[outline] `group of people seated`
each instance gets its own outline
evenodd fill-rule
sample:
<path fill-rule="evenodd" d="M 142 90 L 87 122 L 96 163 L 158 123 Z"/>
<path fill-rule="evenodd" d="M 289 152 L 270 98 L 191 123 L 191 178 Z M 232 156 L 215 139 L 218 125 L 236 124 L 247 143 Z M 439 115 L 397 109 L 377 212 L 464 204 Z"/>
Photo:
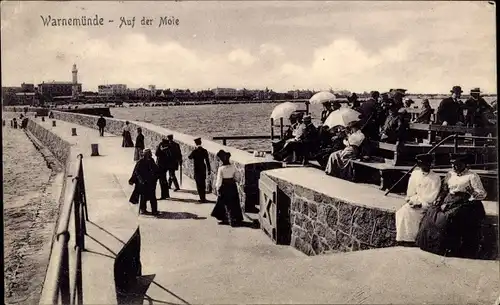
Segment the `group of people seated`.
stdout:
<path fill-rule="evenodd" d="M 322 103 L 324 108 L 321 114 L 321 124 L 317 127 L 313 124 L 310 116 L 300 112 L 291 113 L 290 119 L 290 126 L 285 132 L 282 140 L 273 144 L 273 155 L 275 160 L 306 165 L 311 160 L 316 160 L 327 174 L 349 180 L 353 178 L 352 166 L 350 160 L 360 158 L 370 158 L 373 150 L 371 146 L 372 140 L 394 144 L 398 142 L 404 142 L 408 137 L 410 122 L 431 124 L 433 111 L 428 100 L 423 100 L 421 110 L 413 120 L 408 110 L 415 103 L 410 99 L 405 99 L 406 89 L 392 89 L 388 92 L 381 94 L 377 91 L 372 91 L 368 100 L 360 103 L 357 96 L 354 92 L 348 99 L 348 104 L 350 108 L 360 113 L 358 120 L 345 125 L 329 126 L 323 124 L 332 113 L 342 108 L 338 101 Z M 471 90 L 471 98 L 464 102 L 459 100 L 462 89 L 457 85 L 451 90 L 452 96 L 443 100 L 440 105 L 437 112 L 437 122 L 443 125 L 455 125 L 461 122 L 473 122 L 475 126 L 485 126 L 489 123 L 485 116 L 494 109 L 481 97 L 479 88 Z"/>
<path fill-rule="evenodd" d="M 396 213 L 396 241 L 402 246 L 417 246 L 426 251 L 441 255 L 471 258 L 477 258 L 481 239 L 481 224 L 485 216 L 485 210 L 481 200 L 485 199 L 487 194 L 477 173 L 470 171 L 468 166 L 474 162 L 474 155 L 466 154 L 450 154 L 452 169 L 443 179 L 436 173 L 431 170 L 433 156 L 428 154 L 418 155 L 416 159 L 418 167 L 411 174 L 407 190 L 406 202 Z"/>

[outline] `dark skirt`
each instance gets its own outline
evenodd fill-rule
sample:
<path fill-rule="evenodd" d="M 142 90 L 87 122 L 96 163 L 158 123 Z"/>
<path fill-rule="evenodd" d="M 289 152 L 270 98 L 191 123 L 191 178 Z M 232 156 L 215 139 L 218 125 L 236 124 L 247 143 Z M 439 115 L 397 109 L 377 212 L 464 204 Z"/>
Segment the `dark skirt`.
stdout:
<path fill-rule="evenodd" d="M 123 136 L 122 147 L 134 147 L 134 144 L 131 135 L 129 131 L 123 131 L 122 138 Z"/>
<path fill-rule="evenodd" d="M 463 257 L 474 258 L 478 255 L 480 240 L 481 224 L 485 216 L 484 208 L 481 201 L 468 201 L 470 195 L 462 193 L 457 194 L 448 194 L 440 206 L 432 206 L 429 208 L 421 221 L 419 231 L 416 238 L 416 245 L 425 251 L 441 255 L 456 257 Z M 446 205 L 443 212 L 442 204 Z"/>
<path fill-rule="evenodd" d="M 216 204 L 211 214 L 211 216 L 223 222 L 228 222 L 232 225 L 237 224 L 243 221 L 243 214 L 241 209 L 239 196 L 236 184 L 234 179 L 223 179 L 222 186 L 220 187 L 218 196 Z"/>

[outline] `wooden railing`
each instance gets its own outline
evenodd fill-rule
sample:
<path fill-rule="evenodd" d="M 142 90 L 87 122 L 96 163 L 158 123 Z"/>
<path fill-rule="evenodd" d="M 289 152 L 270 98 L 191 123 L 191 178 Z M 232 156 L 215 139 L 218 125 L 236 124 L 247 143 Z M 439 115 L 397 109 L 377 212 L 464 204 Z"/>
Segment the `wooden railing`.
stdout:
<path fill-rule="evenodd" d="M 58 224 L 56 233 L 56 237 L 53 247 L 56 270 L 57 270 L 51 284 L 54 289 L 52 293 L 52 304 L 83 304 L 82 267 L 82 252 L 85 247 L 86 221 L 88 221 L 83 165 L 83 157 L 80 153 L 77 165 L 76 175 L 72 180 L 70 187 L 70 197 L 64 202 Z M 70 237 L 69 226 L 73 210 L 73 219 L 75 226 L 75 242 L 76 258 L 73 291 L 70 288 L 70 271 L 69 248 Z"/>

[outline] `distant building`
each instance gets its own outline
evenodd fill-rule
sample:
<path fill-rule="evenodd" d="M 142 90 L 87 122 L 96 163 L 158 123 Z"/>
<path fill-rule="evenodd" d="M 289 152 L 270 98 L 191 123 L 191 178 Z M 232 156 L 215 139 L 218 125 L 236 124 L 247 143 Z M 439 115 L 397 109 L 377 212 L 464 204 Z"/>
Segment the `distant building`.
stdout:
<path fill-rule="evenodd" d="M 101 95 L 109 96 L 126 94 L 127 92 L 127 86 L 124 84 L 112 84 L 108 85 L 99 85 L 98 88 L 98 94 Z"/>
<path fill-rule="evenodd" d="M 21 91 L 24 92 L 35 92 L 35 88 L 34 84 L 30 84 L 22 83 L 21 86 Z"/>
<path fill-rule="evenodd" d="M 313 96 L 313 92 L 309 90 L 295 90 L 294 91 L 290 91 L 287 93 L 291 95 L 292 97 L 293 95 L 293 99 L 309 99 Z"/>
<path fill-rule="evenodd" d="M 144 88 L 140 88 L 136 89 L 131 89 L 130 92 L 132 92 L 134 96 L 139 97 L 147 97 L 151 95 L 150 91 Z"/>
<path fill-rule="evenodd" d="M 214 88 L 216 89 L 212 89 L 212 91 L 214 94 L 216 98 L 223 97 L 236 97 L 237 95 L 237 90 L 232 88 Z"/>
<path fill-rule="evenodd" d="M 157 96 L 156 95 L 156 86 L 154 85 L 149 85 L 148 88 L 149 86 L 150 95 L 153 97 Z"/>
<path fill-rule="evenodd" d="M 43 95 L 52 97 L 69 96 L 74 96 L 73 87 L 76 91 L 76 94 L 80 94 L 82 91 L 82 84 L 73 84 L 73 82 L 58 82 L 54 81 L 52 82 L 45 82 L 38 84 L 38 88 L 39 92 Z"/>

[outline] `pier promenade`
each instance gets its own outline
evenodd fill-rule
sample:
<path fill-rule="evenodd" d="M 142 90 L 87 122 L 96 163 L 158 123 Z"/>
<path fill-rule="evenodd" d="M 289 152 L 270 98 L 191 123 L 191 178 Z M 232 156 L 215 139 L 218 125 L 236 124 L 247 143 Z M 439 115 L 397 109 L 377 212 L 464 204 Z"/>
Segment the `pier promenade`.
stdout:
<path fill-rule="evenodd" d="M 290 303 L 494 303 L 499 293 L 498 261 L 471 260 L 441 257 L 413 248 L 395 247 L 308 257 L 290 246 L 276 246 L 260 229 L 247 226 L 236 228 L 221 226 L 210 215 L 214 203 L 198 204 L 193 180 L 184 175 L 180 192 L 171 192 L 171 199 L 158 201 L 160 216 L 138 215 L 138 207 L 127 202 L 134 187 L 127 184 L 134 165 L 132 148 L 121 148 L 121 137 L 106 133 L 104 137 L 100 137 L 97 130 L 58 120 L 53 128 L 51 121 L 42 122 L 38 117 L 35 122 L 72 145 L 69 158 L 75 161 L 78 154 L 82 153 L 89 218 L 83 256 L 83 292 L 84 304 L 117 304 L 113 281 L 113 259 L 139 225 L 141 233 L 141 252 L 142 274 L 153 280 L 143 298 L 145 304 Z M 101 156 L 90 157 L 92 143 L 98 143 Z M 41 304 L 50 303 L 50 292 L 45 289 Z M 77 128 L 77 136 L 71 136 L 71 128 Z M 51 278 L 53 266 L 49 266 L 47 278 Z M 215 201 L 214 195 L 209 195 L 208 200 Z"/>

